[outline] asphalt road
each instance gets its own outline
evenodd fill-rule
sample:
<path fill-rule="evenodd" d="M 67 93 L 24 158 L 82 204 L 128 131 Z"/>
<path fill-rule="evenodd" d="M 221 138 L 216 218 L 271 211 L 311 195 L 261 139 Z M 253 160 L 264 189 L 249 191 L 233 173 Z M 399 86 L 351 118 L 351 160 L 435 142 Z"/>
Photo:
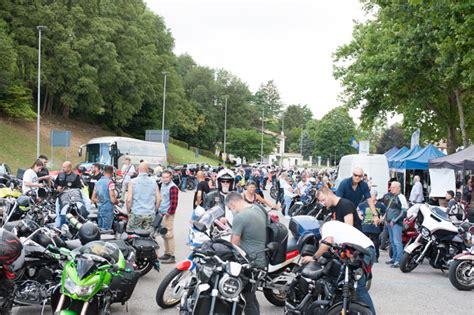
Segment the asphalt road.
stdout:
<path fill-rule="evenodd" d="M 379 263 L 374 266 L 374 277 L 370 292 L 378 314 L 452 314 L 461 315 L 474 314 L 474 292 L 464 292 L 456 290 L 450 283 L 446 274 L 432 268 L 426 263 L 420 266 L 411 273 L 405 275 L 398 269 L 392 269 L 384 263 L 387 259 L 387 253 L 383 252 Z M 156 290 L 162 278 L 175 266 L 163 264 L 160 273 L 153 270 L 147 275 L 141 278 L 128 304 L 128 313 L 125 305 L 113 305 L 113 314 L 178 314 L 177 308 L 165 310 L 158 307 L 155 301 Z M 193 191 L 179 194 L 179 202 L 175 222 L 176 254 L 178 260 L 186 258 L 190 250 L 186 245 L 186 239 L 191 211 Z M 274 306 L 267 302 L 262 294 L 258 293 L 259 302 L 262 314 L 283 314 L 283 309 Z M 36 307 L 14 308 L 13 314 L 40 314 L 42 308 Z M 50 314 L 51 310 L 47 308 L 44 314 Z"/>

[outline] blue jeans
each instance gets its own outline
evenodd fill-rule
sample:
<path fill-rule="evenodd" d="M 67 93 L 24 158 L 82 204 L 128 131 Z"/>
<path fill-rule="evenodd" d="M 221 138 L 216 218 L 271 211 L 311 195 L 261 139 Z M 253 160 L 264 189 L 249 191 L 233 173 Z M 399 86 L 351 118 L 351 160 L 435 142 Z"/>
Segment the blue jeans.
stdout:
<path fill-rule="evenodd" d="M 393 252 L 392 261 L 395 263 L 399 263 L 402 255 L 403 254 L 402 231 L 402 225 L 398 224 L 394 224 L 393 227 L 389 224 L 387 225 L 392 251 Z"/>
<path fill-rule="evenodd" d="M 113 224 L 114 215 L 112 207 L 103 207 L 99 206 L 97 218 L 97 223 L 99 228 L 102 229 L 111 229 Z"/>
<path fill-rule="evenodd" d="M 366 285 L 367 280 L 365 275 L 363 275 L 361 279 L 358 282 L 356 291 L 357 297 L 359 301 L 365 304 L 370 308 L 374 315 L 376 314 L 373 302 L 370 296 L 367 288 Z M 368 264 L 373 265 L 376 255 L 375 248 L 373 247 L 369 247 L 368 249 L 370 252 L 370 257 L 365 256 L 364 261 Z"/>
<path fill-rule="evenodd" d="M 290 206 L 292 199 L 292 197 L 288 196 L 284 196 L 285 206 L 285 211 L 284 215 L 287 216 L 289 211 Z"/>
<path fill-rule="evenodd" d="M 187 181 L 187 177 L 182 177 L 181 188 L 182 191 L 186 191 Z"/>

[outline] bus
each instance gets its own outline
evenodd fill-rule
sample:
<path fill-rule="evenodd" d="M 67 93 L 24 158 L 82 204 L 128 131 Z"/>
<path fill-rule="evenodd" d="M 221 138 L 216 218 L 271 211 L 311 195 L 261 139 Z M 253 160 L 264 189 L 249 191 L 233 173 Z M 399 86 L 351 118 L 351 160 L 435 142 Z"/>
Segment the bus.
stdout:
<path fill-rule="evenodd" d="M 122 137 L 101 137 L 91 139 L 88 143 L 80 146 L 77 155 L 85 157 L 84 161 L 79 165 L 88 168 L 94 163 L 98 163 L 104 165 L 111 165 L 120 170 L 124 163 L 125 157 L 129 157 L 134 165 L 138 165 L 141 159 L 148 163 L 149 167 L 153 168 L 160 164 L 161 165 L 166 165 L 167 161 L 167 155 L 165 147 L 163 143 L 159 143 L 140 140 L 132 138 Z"/>

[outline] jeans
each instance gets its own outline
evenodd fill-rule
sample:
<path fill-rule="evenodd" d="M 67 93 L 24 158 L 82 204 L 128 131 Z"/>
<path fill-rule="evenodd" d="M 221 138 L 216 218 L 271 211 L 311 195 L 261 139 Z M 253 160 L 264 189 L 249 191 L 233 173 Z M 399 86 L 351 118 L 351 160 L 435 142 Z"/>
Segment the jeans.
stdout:
<path fill-rule="evenodd" d="M 389 224 L 387 226 L 392 250 L 393 254 L 392 261 L 395 263 L 399 263 L 402 255 L 403 253 L 402 232 L 402 225 L 398 224 L 394 224 L 393 227 Z"/>
<path fill-rule="evenodd" d="M 187 177 L 182 177 L 181 182 L 181 191 L 184 191 L 182 192 L 186 191 L 187 181 Z"/>
<path fill-rule="evenodd" d="M 380 238 L 380 233 L 374 233 L 364 232 L 365 235 L 371 239 L 374 244 L 375 248 L 376 257 L 377 261 L 380 255 L 379 249 L 380 245 L 380 241 L 379 236 Z"/>
<path fill-rule="evenodd" d="M 111 229 L 113 224 L 114 215 L 112 207 L 101 207 L 99 206 L 97 219 L 98 227 L 101 229 Z"/>
<path fill-rule="evenodd" d="M 369 294 L 368 290 L 366 286 L 367 279 L 365 275 L 363 275 L 361 279 L 358 281 L 357 286 L 356 292 L 358 300 L 363 303 L 367 305 L 370 308 L 374 315 L 376 314 L 374 305 L 372 300 Z M 367 264 L 373 265 L 373 264 L 375 260 L 375 248 L 373 247 L 368 247 L 370 248 L 366 248 L 370 251 L 370 257 L 365 257 L 364 259 Z"/>
<path fill-rule="evenodd" d="M 256 295 L 256 293 L 252 285 L 248 284 L 244 289 L 242 292 L 242 294 L 244 297 L 246 301 L 244 312 L 245 315 L 260 315 L 259 304 Z"/>
<path fill-rule="evenodd" d="M 285 211 L 284 215 L 287 216 L 288 216 L 289 209 L 292 201 L 292 197 L 287 195 L 284 196 L 285 207 Z"/>

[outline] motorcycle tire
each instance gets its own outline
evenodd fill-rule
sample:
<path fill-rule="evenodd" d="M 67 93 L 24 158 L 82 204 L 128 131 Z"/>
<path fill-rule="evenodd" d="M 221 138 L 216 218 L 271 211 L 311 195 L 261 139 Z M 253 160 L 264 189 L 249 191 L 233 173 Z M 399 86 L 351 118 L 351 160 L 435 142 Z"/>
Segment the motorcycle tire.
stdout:
<path fill-rule="evenodd" d="M 263 288 L 263 292 L 265 297 L 267 301 L 276 306 L 281 307 L 285 306 L 286 296 L 287 296 L 286 292 L 282 292 L 273 290 L 269 288 Z"/>
<path fill-rule="evenodd" d="M 187 182 L 186 189 L 189 190 L 194 190 L 196 187 L 195 182 L 191 180 Z"/>
<path fill-rule="evenodd" d="M 409 253 L 404 252 L 401 258 L 400 263 L 400 270 L 405 273 L 408 273 L 414 270 L 418 265 L 419 264 L 415 262 L 421 254 L 420 250 L 415 252 Z"/>
<path fill-rule="evenodd" d="M 471 260 L 454 260 L 451 264 L 449 268 L 448 276 L 450 281 L 453 286 L 459 290 L 465 291 L 469 291 L 474 289 L 474 277 L 471 276 L 471 279 L 467 280 L 462 278 L 468 277 L 466 273 L 473 268 L 474 262 Z"/>
<path fill-rule="evenodd" d="M 277 200 L 278 194 L 277 190 L 272 187 L 270 190 L 270 196 L 275 200 Z"/>
<path fill-rule="evenodd" d="M 303 207 L 303 205 L 299 204 L 293 204 L 295 205 L 291 206 L 288 212 L 289 216 L 293 217 L 294 216 L 300 215 L 300 213 Z"/>
<path fill-rule="evenodd" d="M 140 275 L 140 277 L 145 275 L 151 271 L 153 267 L 154 263 L 151 261 L 150 260 L 144 261 L 137 260 L 136 265 L 137 263 L 137 269 L 135 270 L 139 271 Z"/>
<path fill-rule="evenodd" d="M 346 314 L 351 315 L 373 315 L 373 312 L 367 306 L 356 303 L 351 303 L 349 312 L 344 313 Z M 342 314 L 342 305 L 341 303 L 341 308 L 339 307 L 333 308 L 328 311 L 327 315 L 338 315 Z"/>
<path fill-rule="evenodd" d="M 175 268 L 165 276 L 161 282 L 157 290 L 156 295 L 156 302 L 158 306 L 164 309 L 170 308 L 175 306 L 180 303 L 181 296 L 177 299 L 169 301 L 165 301 L 164 296 L 167 289 L 173 282 L 181 278 L 185 274 L 186 270 L 180 270 Z"/>

